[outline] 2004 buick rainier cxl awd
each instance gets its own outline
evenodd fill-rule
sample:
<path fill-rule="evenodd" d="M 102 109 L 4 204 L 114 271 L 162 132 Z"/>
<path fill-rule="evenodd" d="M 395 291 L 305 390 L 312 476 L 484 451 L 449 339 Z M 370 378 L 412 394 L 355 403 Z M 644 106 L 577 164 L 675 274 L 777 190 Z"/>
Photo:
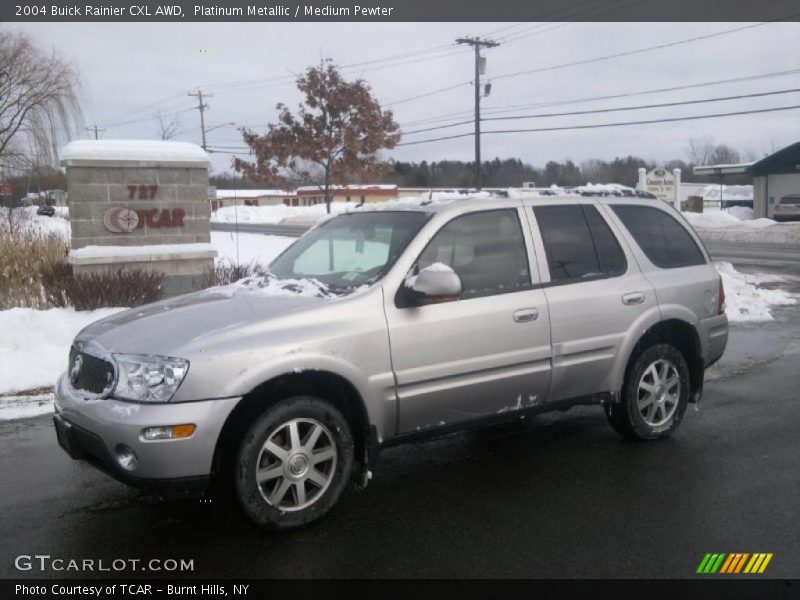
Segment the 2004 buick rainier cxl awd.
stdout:
<path fill-rule="evenodd" d="M 129 310 L 94 323 L 78 334 L 56 392 L 55 425 L 60 443 L 73 458 L 85 459 L 132 486 L 204 492 L 213 477 L 230 482 L 247 516 L 263 527 L 279 530 L 301 526 L 322 516 L 337 502 L 349 481 L 365 485 L 378 450 L 388 445 L 579 404 L 602 404 L 612 427 L 626 437 L 644 440 L 664 438 L 678 427 L 688 404 L 701 398 L 705 369 L 721 357 L 729 337 L 722 283 L 698 237 L 677 212 L 662 201 L 633 198 L 589 198 L 577 196 L 527 199 L 478 198 L 356 210 L 321 223 L 289 247 L 264 271 L 239 282 Z"/>

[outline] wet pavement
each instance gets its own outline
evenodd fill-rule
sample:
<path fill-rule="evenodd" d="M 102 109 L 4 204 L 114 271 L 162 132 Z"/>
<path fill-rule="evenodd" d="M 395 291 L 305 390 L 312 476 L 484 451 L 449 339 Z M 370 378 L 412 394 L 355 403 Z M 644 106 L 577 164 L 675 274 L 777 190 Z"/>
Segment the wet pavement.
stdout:
<path fill-rule="evenodd" d="M 610 429 L 600 408 L 584 407 L 490 430 L 394 448 L 381 454 L 372 484 L 363 492 L 348 492 L 328 518 L 302 531 L 276 535 L 256 530 L 226 501 L 152 502 L 82 463 L 70 460 L 57 446 L 49 418 L 43 417 L 0 424 L 0 558 L 0 576 L 11 577 L 160 575 L 156 573 L 91 573 L 16 571 L 13 558 L 21 554 L 44 554 L 65 559 L 166 558 L 193 560 L 195 577 L 691 577 L 706 552 L 774 552 L 765 577 L 800 577 L 800 306 L 776 310 L 777 322 L 732 328 L 728 354 L 711 372 L 700 410 L 690 407 L 679 430 L 669 440 L 647 443 L 625 442 Z"/>

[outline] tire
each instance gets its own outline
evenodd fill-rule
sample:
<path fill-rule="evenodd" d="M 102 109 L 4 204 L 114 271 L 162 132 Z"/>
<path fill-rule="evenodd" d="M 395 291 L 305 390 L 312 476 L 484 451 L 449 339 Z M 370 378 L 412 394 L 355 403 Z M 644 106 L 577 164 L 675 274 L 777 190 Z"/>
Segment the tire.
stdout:
<path fill-rule="evenodd" d="M 283 531 L 304 526 L 324 516 L 339 500 L 350 478 L 354 457 L 353 439 L 348 424 L 340 412 L 326 401 L 313 397 L 304 396 L 285 399 L 277 403 L 264 412 L 249 429 L 240 443 L 235 462 L 235 490 L 240 503 L 247 516 L 260 527 L 274 531 Z"/>
<path fill-rule="evenodd" d="M 607 418 L 614 429 L 628 439 L 643 440 L 653 440 L 667 437 L 679 426 L 686 409 L 691 391 L 689 370 L 685 359 L 678 349 L 668 344 L 658 344 L 649 347 L 640 353 L 631 367 L 624 383 L 620 402 L 609 404 L 605 407 Z"/>

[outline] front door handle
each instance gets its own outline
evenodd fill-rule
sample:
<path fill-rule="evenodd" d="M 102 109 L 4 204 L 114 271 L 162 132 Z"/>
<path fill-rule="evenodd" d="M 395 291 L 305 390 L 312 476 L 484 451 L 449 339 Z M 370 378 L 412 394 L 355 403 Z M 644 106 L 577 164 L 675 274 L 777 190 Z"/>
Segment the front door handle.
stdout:
<path fill-rule="evenodd" d="M 522 309 L 515 312 L 513 316 L 515 322 L 529 322 L 538 319 L 539 313 L 538 309 L 534 308 L 527 309 Z"/>
<path fill-rule="evenodd" d="M 622 295 L 622 301 L 624 305 L 635 305 L 642 304 L 645 299 L 645 295 L 640 292 L 633 292 Z"/>

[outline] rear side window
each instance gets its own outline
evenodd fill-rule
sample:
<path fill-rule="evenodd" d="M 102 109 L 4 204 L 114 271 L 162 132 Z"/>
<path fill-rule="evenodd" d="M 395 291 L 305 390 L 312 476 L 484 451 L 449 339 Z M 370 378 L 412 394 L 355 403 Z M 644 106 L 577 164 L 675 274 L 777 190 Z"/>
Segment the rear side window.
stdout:
<path fill-rule="evenodd" d="M 617 276 L 625 272 L 627 265 L 624 254 L 615 237 L 603 218 L 594 207 L 577 205 L 538 206 L 533 209 L 540 229 L 547 257 L 551 281 L 560 283 Z"/>
<path fill-rule="evenodd" d="M 613 205 L 612 209 L 620 219 L 651 262 L 661 268 L 674 268 L 705 264 L 705 259 L 701 251 L 687 230 L 670 215 L 658 209 L 643 206 L 625 205 Z"/>

